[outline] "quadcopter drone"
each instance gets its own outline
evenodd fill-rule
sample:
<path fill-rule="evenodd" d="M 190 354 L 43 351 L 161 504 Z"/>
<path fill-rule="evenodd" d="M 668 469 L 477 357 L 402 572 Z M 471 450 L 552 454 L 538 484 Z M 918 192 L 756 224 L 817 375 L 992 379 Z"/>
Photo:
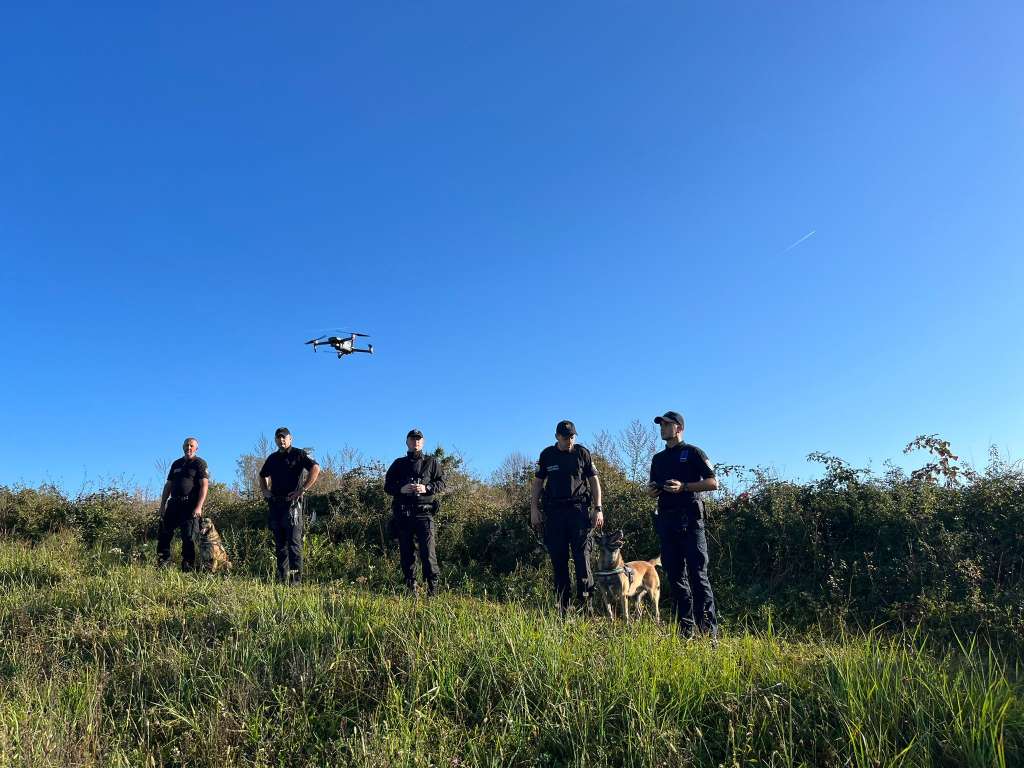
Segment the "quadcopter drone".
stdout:
<path fill-rule="evenodd" d="M 363 349 L 357 348 L 355 344 L 356 337 L 368 337 L 367 334 L 351 332 L 346 332 L 349 333 L 348 337 L 340 336 L 323 336 L 315 338 L 304 343 L 308 345 L 311 344 L 315 352 L 319 345 L 328 345 L 334 349 L 337 353 L 338 358 L 356 352 L 373 354 L 373 345 L 368 343 L 367 348 Z"/>

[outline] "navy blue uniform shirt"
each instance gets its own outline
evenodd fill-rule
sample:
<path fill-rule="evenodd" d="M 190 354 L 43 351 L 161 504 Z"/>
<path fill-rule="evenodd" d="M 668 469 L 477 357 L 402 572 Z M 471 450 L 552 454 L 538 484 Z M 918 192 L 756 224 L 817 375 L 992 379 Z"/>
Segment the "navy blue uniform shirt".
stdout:
<path fill-rule="evenodd" d="M 201 480 L 209 478 L 207 463 L 201 457 L 195 456 L 190 459 L 186 457 L 179 458 L 171 464 L 167 480 L 171 483 L 171 496 L 176 498 L 189 496 L 195 488 L 199 485 Z"/>
<path fill-rule="evenodd" d="M 285 496 L 298 489 L 301 476 L 304 470 L 310 470 L 317 462 L 310 457 L 306 452 L 293 446 L 286 451 L 279 450 L 267 457 L 259 473 L 260 477 L 270 478 L 271 484 L 270 491 L 276 497 Z"/>
<path fill-rule="evenodd" d="M 715 473 L 704 451 L 696 446 L 682 442 L 677 445 L 659 452 L 653 456 L 650 473 L 650 481 L 661 485 L 672 479 L 687 483 L 693 483 L 705 479 L 715 477 Z M 657 506 L 659 513 L 667 512 L 696 511 L 698 499 L 695 492 L 688 491 L 677 493 L 662 492 L 658 497 Z"/>
<path fill-rule="evenodd" d="M 556 444 L 545 448 L 540 455 L 535 477 L 546 481 L 544 495 L 548 501 L 583 501 L 589 497 L 588 478 L 597 476 L 589 450 L 577 443 L 570 451 L 561 451 Z"/>

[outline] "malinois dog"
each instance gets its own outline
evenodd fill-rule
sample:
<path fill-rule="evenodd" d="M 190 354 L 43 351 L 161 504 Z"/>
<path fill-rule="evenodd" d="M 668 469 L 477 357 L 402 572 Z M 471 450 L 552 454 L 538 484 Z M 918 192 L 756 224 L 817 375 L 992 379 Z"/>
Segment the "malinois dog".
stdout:
<path fill-rule="evenodd" d="M 601 549 L 599 569 L 594 573 L 609 616 L 613 621 L 617 614 L 623 616 L 628 623 L 630 619 L 629 603 L 634 602 L 635 614 L 639 615 L 642 598 L 646 595 L 651 603 L 656 621 L 660 622 L 659 600 L 660 596 L 660 579 L 655 566 L 661 563 L 660 556 L 648 561 L 638 561 L 624 562 L 621 550 L 625 540 L 622 529 L 614 532 L 599 535 L 595 538 Z"/>
<path fill-rule="evenodd" d="M 193 538 L 197 551 L 197 570 L 213 573 L 230 571 L 232 564 L 228 557 L 220 536 L 215 527 L 211 518 L 202 517 L 193 525 Z"/>

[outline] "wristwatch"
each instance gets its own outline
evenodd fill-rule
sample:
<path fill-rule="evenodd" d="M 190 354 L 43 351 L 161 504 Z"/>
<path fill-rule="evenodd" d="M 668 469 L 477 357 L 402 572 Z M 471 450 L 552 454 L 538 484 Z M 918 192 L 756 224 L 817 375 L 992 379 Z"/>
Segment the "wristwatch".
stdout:
<path fill-rule="evenodd" d="M 595 512 L 599 513 L 603 513 L 603 510 L 602 505 L 595 505 L 594 508 Z"/>
<path fill-rule="evenodd" d="M 683 482 L 681 487 L 681 491 L 686 492 L 687 490 L 687 482 Z"/>

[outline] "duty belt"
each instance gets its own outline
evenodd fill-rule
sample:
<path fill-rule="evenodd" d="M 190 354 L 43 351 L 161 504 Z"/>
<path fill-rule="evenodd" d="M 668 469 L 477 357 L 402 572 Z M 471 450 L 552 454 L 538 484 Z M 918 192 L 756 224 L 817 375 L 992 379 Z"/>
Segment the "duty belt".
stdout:
<path fill-rule="evenodd" d="M 414 514 L 427 513 L 433 513 L 434 509 L 433 504 L 399 504 L 396 511 L 407 517 Z"/>
<path fill-rule="evenodd" d="M 545 500 L 544 505 L 547 510 L 551 512 L 559 512 L 574 509 L 581 509 L 589 505 L 589 500 L 585 499 L 571 499 L 549 499 Z"/>

